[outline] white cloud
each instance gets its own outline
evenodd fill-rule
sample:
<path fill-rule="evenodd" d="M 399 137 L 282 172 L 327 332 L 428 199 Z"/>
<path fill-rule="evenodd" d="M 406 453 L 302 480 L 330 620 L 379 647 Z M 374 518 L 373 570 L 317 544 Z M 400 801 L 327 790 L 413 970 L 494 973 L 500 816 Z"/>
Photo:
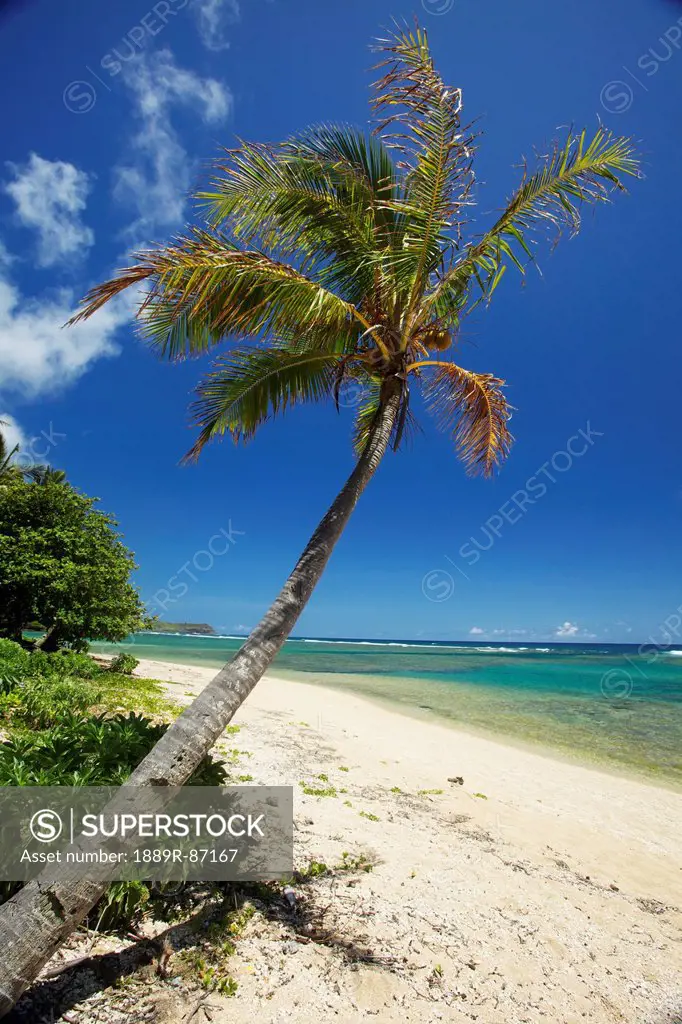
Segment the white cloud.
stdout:
<path fill-rule="evenodd" d="M 559 638 L 564 638 L 575 637 L 579 631 L 579 626 L 568 621 L 566 621 L 562 626 L 558 627 L 555 632 L 555 636 Z"/>
<path fill-rule="evenodd" d="M 94 233 L 81 219 L 90 189 L 89 175 L 68 162 L 47 160 L 32 152 L 26 165 L 9 165 L 14 179 L 4 185 L 4 190 L 15 201 L 18 221 L 21 225 L 38 233 L 38 264 L 43 267 L 52 266 L 65 259 L 83 254 L 94 242 Z"/>
<path fill-rule="evenodd" d="M 482 635 L 486 632 L 482 628 L 475 626 L 470 629 L 469 634 L 472 635 Z"/>
<path fill-rule="evenodd" d="M 221 51 L 229 48 L 230 44 L 227 34 L 228 27 L 239 22 L 241 14 L 239 0 L 194 0 L 193 9 L 198 21 L 199 35 L 205 47 L 213 51 Z"/>
<path fill-rule="evenodd" d="M 21 427 L 13 416 L 8 413 L 0 413 L 0 431 L 4 439 L 7 451 L 10 452 L 18 445 L 21 450 L 26 444 L 26 436 Z"/>
<path fill-rule="evenodd" d="M 81 377 L 96 359 L 117 354 L 118 348 L 114 340 L 116 332 L 131 319 L 132 297 L 123 296 L 107 305 L 91 319 L 72 328 L 62 329 L 62 325 L 73 313 L 77 298 L 69 289 L 62 289 L 47 297 L 33 298 L 23 295 L 11 281 L 0 273 L 0 394 L 15 394 L 27 400 L 57 391 Z"/>
<path fill-rule="evenodd" d="M 15 259 L 9 251 L 2 240 L 0 238 L 0 271 L 2 271 L 9 267 L 15 260 Z"/>
<path fill-rule="evenodd" d="M 125 81 L 133 97 L 134 116 L 139 128 L 130 143 L 131 160 L 115 168 L 114 198 L 134 211 L 136 219 L 127 232 L 136 242 L 141 238 L 148 243 L 151 230 L 177 227 L 184 220 L 187 192 L 190 184 L 193 163 L 172 123 L 170 110 L 178 104 L 197 111 L 206 124 L 218 123 L 227 117 L 232 107 L 232 95 L 224 85 L 212 78 L 201 78 L 192 72 L 177 66 L 172 53 L 166 49 L 153 53 L 142 53 L 124 69 Z"/>

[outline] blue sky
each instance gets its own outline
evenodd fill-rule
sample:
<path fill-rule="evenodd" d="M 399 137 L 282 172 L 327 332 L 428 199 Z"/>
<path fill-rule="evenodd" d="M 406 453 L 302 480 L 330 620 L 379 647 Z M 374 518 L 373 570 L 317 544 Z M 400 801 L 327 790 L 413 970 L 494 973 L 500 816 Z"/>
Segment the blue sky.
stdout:
<path fill-rule="evenodd" d="M 27 451 L 66 470 L 71 481 L 114 513 L 141 566 L 136 578 L 144 598 L 166 619 L 210 622 L 227 632 L 253 625 L 271 601 L 307 538 L 351 468 L 350 416 L 325 407 L 300 410 L 263 430 L 249 447 L 215 444 L 194 468 L 177 465 L 191 440 L 186 411 L 201 365 L 164 366 L 134 337 L 126 307 L 108 309 L 80 330 L 59 330 L 85 288 L 109 274 L 132 244 L 167 240 L 192 215 L 185 193 L 203 180 L 209 158 L 236 136 L 273 141 L 320 119 L 366 124 L 371 40 L 394 17 L 421 17 L 445 80 L 462 87 L 467 115 L 480 118 L 477 226 L 485 226 L 518 180 L 520 158 L 552 140 L 561 126 L 607 126 L 639 141 L 647 176 L 614 204 L 586 215 L 582 234 L 541 255 L 542 276 L 531 273 L 524 286 L 510 271 L 490 307 L 468 323 L 461 362 L 508 380 L 516 443 L 507 465 L 494 481 L 470 480 L 429 420 L 409 450 L 388 457 L 364 497 L 296 633 L 304 635 L 637 641 L 657 636 L 682 602 L 680 536 L 682 501 L 679 449 L 679 190 L 682 138 L 676 128 L 682 96 L 682 4 L 664 0 L 575 0 L 570 8 L 540 0 L 411 0 L 347 0 L 341 5 L 309 0 L 120 0 L 116 5 L 28 0 L 0 5 L 0 75 L 4 94 L 0 183 L 0 410 Z"/>

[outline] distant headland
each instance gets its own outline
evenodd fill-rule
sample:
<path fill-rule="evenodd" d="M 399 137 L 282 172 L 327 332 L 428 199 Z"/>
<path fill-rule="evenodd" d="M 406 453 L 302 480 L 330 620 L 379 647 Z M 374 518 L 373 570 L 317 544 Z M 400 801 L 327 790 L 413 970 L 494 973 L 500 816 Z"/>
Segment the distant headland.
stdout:
<path fill-rule="evenodd" d="M 203 623 L 174 623 L 158 621 L 154 623 L 152 632 L 163 633 L 178 633 L 216 636 L 216 631 L 211 625 Z"/>

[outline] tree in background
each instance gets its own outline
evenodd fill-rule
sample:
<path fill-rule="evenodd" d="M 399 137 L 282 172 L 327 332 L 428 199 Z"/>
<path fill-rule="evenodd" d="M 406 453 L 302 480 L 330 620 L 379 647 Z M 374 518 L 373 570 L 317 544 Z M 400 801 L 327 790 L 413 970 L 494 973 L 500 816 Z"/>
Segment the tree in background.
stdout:
<path fill-rule="evenodd" d="M 48 465 L 34 465 L 24 471 L 25 476 L 29 481 L 43 486 L 52 483 L 62 484 L 66 482 L 66 472 L 56 469 Z"/>
<path fill-rule="evenodd" d="M 32 485 L 15 478 L 0 490 L 0 636 L 21 641 L 23 629 L 38 620 L 48 630 L 41 646 L 44 651 L 53 651 L 62 645 L 78 650 L 86 648 L 88 639 L 121 640 L 144 625 L 144 610 L 137 592 L 130 582 L 130 574 L 136 567 L 132 554 L 122 543 L 113 517 L 95 509 L 96 499 L 83 496 L 67 484 L 48 479 Z"/>
<path fill-rule="evenodd" d="M 9 483 L 11 481 L 21 477 L 21 472 L 13 460 L 19 451 L 20 446 L 17 444 L 11 449 L 0 429 L 0 485 Z M 6 421 L 0 420 L 0 427 L 7 425 Z"/>
<path fill-rule="evenodd" d="M 199 433 L 192 457 L 216 436 L 250 439 L 265 420 L 301 402 L 336 400 L 346 380 L 365 391 L 354 426 L 356 466 L 309 542 L 278 597 L 237 654 L 178 719 L 130 777 L 130 785 L 183 784 L 268 668 L 304 609 L 357 502 L 391 444 L 397 450 L 412 421 L 412 392 L 421 387 L 437 421 L 450 433 L 468 469 L 488 475 L 504 460 L 510 447 L 509 412 L 499 378 L 465 369 L 454 356 L 461 323 L 474 308 L 490 300 L 505 271 L 532 261 L 534 232 L 549 228 L 578 231 L 582 204 L 607 199 L 612 189 L 623 190 L 621 177 L 638 174 L 632 143 L 599 127 L 593 138 L 571 134 L 527 173 L 497 222 L 477 236 L 464 238 L 474 199 L 473 138 L 461 118 L 462 92 L 445 84 L 435 68 L 424 31 L 397 33 L 379 45 L 384 61 L 372 104 L 379 120 L 373 136 L 347 127 L 315 127 L 278 145 L 242 144 L 219 164 L 211 191 L 200 195 L 209 223 L 168 246 L 139 254 L 139 262 L 92 291 L 77 319 L 87 318 L 128 286 L 146 292 L 138 313 L 141 327 L 164 357 L 174 359 L 205 354 L 230 337 L 248 343 L 227 352 L 199 387 L 195 412 Z M 35 879 L 0 911 L 0 1014 L 9 1007 L 101 895 L 102 884 L 84 881 L 51 886 Z M 405 540 L 409 543 L 423 524 L 404 522 Z M 396 495 L 392 514 L 401 519 L 400 494 Z"/>
<path fill-rule="evenodd" d="M 17 443 L 11 450 L 0 428 L 0 484 L 8 483 L 13 480 L 25 478 L 35 483 L 44 484 L 51 482 L 63 483 L 66 479 L 65 471 L 53 469 L 50 465 L 30 464 L 22 468 L 17 460 L 22 447 Z M 6 421 L 0 420 L 0 427 L 8 425 Z"/>

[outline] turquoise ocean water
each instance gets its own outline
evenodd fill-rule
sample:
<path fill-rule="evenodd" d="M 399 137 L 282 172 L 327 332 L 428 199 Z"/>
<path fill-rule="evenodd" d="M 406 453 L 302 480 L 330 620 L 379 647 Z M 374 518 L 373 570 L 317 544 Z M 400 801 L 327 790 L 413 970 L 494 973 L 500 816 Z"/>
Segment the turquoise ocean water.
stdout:
<path fill-rule="evenodd" d="M 472 730 L 551 748 L 557 752 L 610 767 L 643 773 L 665 783 L 682 786 L 682 650 L 638 649 L 636 645 L 562 644 L 507 644 L 293 639 L 287 642 L 270 671 L 283 677 L 357 692 L 417 716 L 434 716 Z M 143 658 L 220 668 L 240 646 L 240 638 L 155 634 L 138 634 L 117 647 Z M 93 651 L 110 652 L 114 645 L 93 644 Z"/>

